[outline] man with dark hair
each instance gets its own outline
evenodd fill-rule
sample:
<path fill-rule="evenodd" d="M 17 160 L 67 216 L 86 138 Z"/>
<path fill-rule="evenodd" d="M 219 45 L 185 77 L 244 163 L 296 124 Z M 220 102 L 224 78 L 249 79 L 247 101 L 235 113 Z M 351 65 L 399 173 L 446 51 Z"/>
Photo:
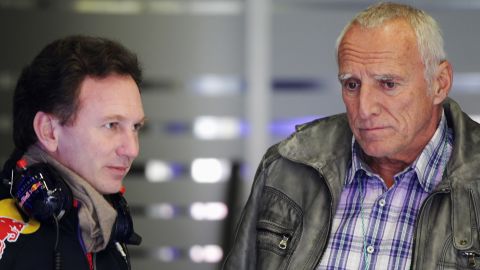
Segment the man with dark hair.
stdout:
<path fill-rule="evenodd" d="M 252 269 L 263 270 L 294 269 L 313 270 L 338 269 L 480 269 L 480 183 L 478 175 L 480 146 L 480 125 L 469 118 L 455 101 L 448 98 L 453 76 L 452 67 L 446 59 L 441 32 L 435 20 L 423 11 L 407 5 L 392 3 L 378 3 L 357 14 L 344 29 L 337 41 L 338 78 L 346 113 L 332 116 L 300 126 L 291 137 L 271 147 L 264 156 L 256 175 L 251 194 L 242 215 L 233 248 L 225 262 L 225 269 Z"/>
<path fill-rule="evenodd" d="M 122 181 L 139 152 L 138 133 L 145 120 L 139 87 L 141 80 L 141 71 L 136 55 L 118 43 L 107 39 L 84 36 L 70 36 L 53 42 L 46 46 L 22 72 L 16 86 L 13 101 L 13 134 L 15 150 L 4 166 L 0 188 L 0 269 L 18 270 L 27 269 L 61 269 L 76 270 L 131 269 L 126 244 L 139 244 L 141 239 L 133 230 L 133 225 L 126 202 L 122 195 Z"/>

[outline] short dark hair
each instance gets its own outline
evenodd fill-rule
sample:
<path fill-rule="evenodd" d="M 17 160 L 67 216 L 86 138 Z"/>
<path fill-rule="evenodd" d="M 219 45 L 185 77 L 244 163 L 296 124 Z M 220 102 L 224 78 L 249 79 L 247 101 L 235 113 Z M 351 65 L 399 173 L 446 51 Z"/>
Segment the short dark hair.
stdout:
<path fill-rule="evenodd" d="M 103 78 L 111 74 L 130 75 L 140 88 L 142 77 L 142 72 L 136 55 L 117 42 L 105 38 L 76 35 L 56 40 L 46 46 L 22 72 L 17 82 L 13 99 L 13 138 L 15 146 L 18 150 L 24 151 L 38 140 L 33 128 L 33 121 L 36 113 L 40 111 L 52 114 L 59 118 L 62 125 L 69 124 L 74 120 L 79 104 L 79 96 L 81 83 L 88 76 Z"/>

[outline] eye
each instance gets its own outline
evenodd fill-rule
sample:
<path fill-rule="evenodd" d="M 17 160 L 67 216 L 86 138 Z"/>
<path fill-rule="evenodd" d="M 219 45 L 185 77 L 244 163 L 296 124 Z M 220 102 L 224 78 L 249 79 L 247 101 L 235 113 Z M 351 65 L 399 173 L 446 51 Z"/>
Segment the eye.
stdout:
<path fill-rule="evenodd" d="M 117 122 L 108 122 L 110 123 L 107 123 L 103 126 L 106 127 L 108 129 L 116 129 L 119 125 L 119 123 Z"/>
<path fill-rule="evenodd" d="M 137 131 L 141 131 L 140 130 L 144 125 L 144 123 L 138 123 L 134 125 L 134 131 L 139 132 Z"/>
<path fill-rule="evenodd" d="M 381 84 L 384 89 L 388 90 L 392 90 L 396 88 L 397 87 L 397 83 L 393 81 L 389 80 L 385 80 L 387 81 L 382 81 Z"/>
<path fill-rule="evenodd" d="M 343 82 L 343 89 L 344 89 L 350 92 L 357 91 L 360 89 L 360 85 L 361 85 L 359 81 L 354 79 L 349 79 L 344 81 Z"/>

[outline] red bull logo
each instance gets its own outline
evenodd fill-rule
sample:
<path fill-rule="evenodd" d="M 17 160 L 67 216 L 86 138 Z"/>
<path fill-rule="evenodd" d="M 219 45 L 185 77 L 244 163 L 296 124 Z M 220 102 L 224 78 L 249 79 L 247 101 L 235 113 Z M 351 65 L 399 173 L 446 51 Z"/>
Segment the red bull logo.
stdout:
<path fill-rule="evenodd" d="M 16 242 L 19 236 L 25 225 L 24 223 L 11 218 L 5 217 L 0 216 L 0 260 L 2 256 L 6 245 L 6 241 L 11 242 Z"/>
<path fill-rule="evenodd" d="M 36 232 L 40 227 L 40 223 L 34 219 L 29 219 L 27 223 L 24 223 L 21 215 L 15 204 L 15 201 L 12 199 L 4 199 L 0 201 L 0 259 L 1 259 L 6 248 L 7 241 L 8 242 L 12 243 L 17 241 L 21 234 L 31 234 Z"/>

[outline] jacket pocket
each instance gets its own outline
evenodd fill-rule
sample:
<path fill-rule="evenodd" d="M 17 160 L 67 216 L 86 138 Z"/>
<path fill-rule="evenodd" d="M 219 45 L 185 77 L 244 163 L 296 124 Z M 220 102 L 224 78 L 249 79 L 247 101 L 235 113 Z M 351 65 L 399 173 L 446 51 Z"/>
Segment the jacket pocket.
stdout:
<path fill-rule="evenodd" d="M 300 236 L 302 219 L 302 212 L 297 204 L 280 191 L 270 187 L 266 187 L 263 194 L 257 223 L 257 269 L 286 269 L 291 255 L 295 249 L 297 243 Z"/>
<path fill-rule="evenodd" d="M 285 256 L 291 249 L 292 238 L 293 232 L 291 229 L 285 228 L 280 227 L 275 224 L 264 222 L 259 222 L 257 225 L 257 245 L 259 249 L 267 250 L 276 254 L 280 256 Z"/>

